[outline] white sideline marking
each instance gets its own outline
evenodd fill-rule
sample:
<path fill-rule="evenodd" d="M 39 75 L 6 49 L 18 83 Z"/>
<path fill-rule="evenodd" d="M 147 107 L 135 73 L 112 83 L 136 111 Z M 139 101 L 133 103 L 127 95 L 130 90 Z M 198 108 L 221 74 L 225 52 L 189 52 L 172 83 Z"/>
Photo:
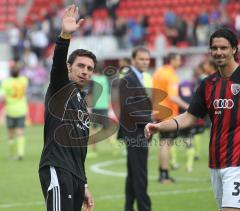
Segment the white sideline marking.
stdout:
<path fill-rule="evenodd" d="M 11 208 L 15 207 L 30 206 L 42 205 L 45 203 L 42 201 L 38 201 L 34 202 L 28 202 L 16 203 L 4 204 L 0 204 L 0 208 Z"/>
<path fill-rule="evenodd" d="M 126 175 L 126 173 L 122 172 L 116 172 L 109 170 L 105 170 L 101 167 L 105 167 L 110 166 L 114 164 L 120 164 L 126 162 L 126 160 L 124 159 L 119 159 L 117 160 L 113 160 L 97 163 L 90 166 L 90 168 L 93 172 L 104 175 L 120 177 L 125 177 Z"/>
<path fill-rule="evenodd" d="M 208 192 L 212 190 L 210 188 L 206 188 L 204 189 L 192 189 L 178 190 L 168 191 L 154 192 L 150 192 L 149 195 L 152 196 L 168 195 L 172 195 L 187 194 L 191 193 Z M 34 202 L 30 202 L 14 203 L 4 204 L 0 204 L 0 208 L 6 208 L 20 207 L 35 206 L 44 205 L 44 202 L 42 201 L 38 201 Z M 97 197 L 94 198 L 94 201 L 102 201 L 116 199 L 121 199 L 125 197 L 124 194 L 119 194 L 115 195 L 108 195 Z"/>
<path fill-rule="evenodd" d="M 157 192 L 153 192 L 147 193 L 151 196 L 169 195 L 173 195 L 186 194 L 193 193 L 206 192 L 210 192 L 211 190 L 211 188 L 207 188 L 203 189 L 193 189 L 177 190 L 165 191 Z M 95 199 L 95 201 L 100 201 L 116 199 L 120 199 L 125 197 L 125 195 L 123 194 L 119 194 L 117 195 L 108 195 L 100 197 Z"/>
<path fill-rule="evenodd" d="M 104 167 L 107 167 L 113 165 L 125 163 L 127 161 L 124 159 L 116 159 L 118 160 L 113 160 L 97 163 L 90 166 L 90 169 L 95 173 L 109 176 L 122 177 L 126 177 L 126 172 L 117 172 L 109 170 L 104 169 Z M 207 178 L 203 179 L 198 178 L 194 177 L 177 177 L 175 178 L 179 181 L 199 182 L 207 182 L 211 180 Z M 147 177 L 151 180 L 157 180 L 157 176 L 153 176 L 151 175 Z"/>

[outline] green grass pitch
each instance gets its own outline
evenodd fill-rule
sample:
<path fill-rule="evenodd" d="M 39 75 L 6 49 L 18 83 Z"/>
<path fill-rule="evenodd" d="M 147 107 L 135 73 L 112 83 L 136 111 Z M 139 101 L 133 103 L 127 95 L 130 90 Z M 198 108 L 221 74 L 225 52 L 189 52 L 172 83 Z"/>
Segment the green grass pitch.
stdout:
<path fill-rule="evenodd" d="M 182 165 L 180 169 L 171 172 L 172 176 L 176 179 L 177 183 L 169 185 L 162 185 L 157 182 L 158 171 L 157 150 L 157 142 L 153 142 L 152 146 L 149 153 L 149 187 L 148 191 L 152 201 L 152 211 L 210 211 L 217 210 L 216 204 L 211 189 L 209 170 L 207 165 L 208 159 L 208 135 L 204 134 L 202 142 L 202 152 L 201 159 L 194 164 L 194 171 L 191 173 L 187 173 L 184 168 L 186 155 L 184 147 L 181 144 L 178 148 L 179 163 Z M 1 125 L 0 133 L 0 210 L 11 211 L 41 211 L 45 210 L 43 197 L 41 191 L 38 176 L 38 165 L 43 143 L 43 130 L 41 126 L 32 126 L 27 128 L 26 134 L 27 138 L 26 157 L 21 161 L 8 160 L 8 150 L 5 127 Z M 126 170 L 125 157 L 122 152 L 124 151 L 124 146 L 120 144 L 116 147 L 119 153 L 113 155 L 113 150 L 111 145 L 108 141 L 104 141 L 97 144 L 98 157 L 87 158 L 86 167 L 89 184 L 90 189 L 95 201 L 95 211 L 122 211 L 124 203 L 124 175 Z M 89 152 L 92 152 L 90 147 Z"/>

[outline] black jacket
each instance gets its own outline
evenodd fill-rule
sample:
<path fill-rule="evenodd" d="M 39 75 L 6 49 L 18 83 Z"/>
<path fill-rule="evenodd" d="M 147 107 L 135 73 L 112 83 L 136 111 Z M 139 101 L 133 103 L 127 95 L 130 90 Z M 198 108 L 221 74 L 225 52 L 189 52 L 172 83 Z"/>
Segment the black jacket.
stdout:
<path fill-rule="evenodd" d="M 144 128 L 147 123 L 151 122 L 151 117 L 152 105 L 149 97 L 148 97 L 145 89 L 135 74 L 130 67 L 129 73 L 124 77 L 120 80 L 119 87 L 119 95 L 120 109 L 119 124 L 118 138 L 121 139 L 135 138 L 139 135 L 144 135 Z"/>

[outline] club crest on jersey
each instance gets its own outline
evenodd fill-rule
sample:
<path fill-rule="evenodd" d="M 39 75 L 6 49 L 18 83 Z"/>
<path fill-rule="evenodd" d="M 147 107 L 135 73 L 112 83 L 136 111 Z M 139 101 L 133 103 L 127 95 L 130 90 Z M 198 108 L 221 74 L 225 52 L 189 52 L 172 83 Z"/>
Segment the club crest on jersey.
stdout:
<path fill-rule="evenodd" d="M 231 87 L 231 91 L 233 95 L 237 95 L 240 91 L 240 84 L 232 84 Z"/>

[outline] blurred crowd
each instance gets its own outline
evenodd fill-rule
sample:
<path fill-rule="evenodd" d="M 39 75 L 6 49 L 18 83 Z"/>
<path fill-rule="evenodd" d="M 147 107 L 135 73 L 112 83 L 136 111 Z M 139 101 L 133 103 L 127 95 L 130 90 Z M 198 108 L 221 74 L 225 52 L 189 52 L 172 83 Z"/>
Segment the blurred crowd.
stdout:
<path fill-rule="evenodd" d="M 32 24 L 8 24 L 7 30 L 7 34 L 12 51 L 13 61 L 21 61 L 22 71 L 30 80 L 30 86 L 37 96 L 43 93 L 45 83 L 48 77 L 48 73 L 51 63 L 52 47 L 56 37 L 60 32 L 61 24 L 60 22 L 64 7 L 53 3 L 48 10 L 42 11 L 42 19 L 33 19 Z M 114 36 L 117 41 L 119 49 L 127 49 L 136 46 L 148 44 L 148 39 L 149 33 L 148 29 L 149 25 L 149 17 L 143 15 L 135 18 L 117 17 L 116 12 L 120 2 L 119 0 L 78 0 L 81 18 L 86 19 L 79 32 L 74 34 L 77 36 Z M 229 18 L 226 10 L 227 0 L 219 2 L 219 7 L 210 13 L 204 10 L 199 12 L 199 14 L 194 21 L 187 21 L 179 15 L 176 14 L 169 8 L 164 15 L 164 30 L 160 30 L 155 40 L 155 50 L 164 49 L 165 46 L 178 46 L 178 43 L 187 42 L 187 46 L 203 46 L 208 45 L 207 41 L 211 32 L 220 27 L 225 26 L 229 27 L 240 33 L 240 12 L 235 18 L 234 22 Z"/>

